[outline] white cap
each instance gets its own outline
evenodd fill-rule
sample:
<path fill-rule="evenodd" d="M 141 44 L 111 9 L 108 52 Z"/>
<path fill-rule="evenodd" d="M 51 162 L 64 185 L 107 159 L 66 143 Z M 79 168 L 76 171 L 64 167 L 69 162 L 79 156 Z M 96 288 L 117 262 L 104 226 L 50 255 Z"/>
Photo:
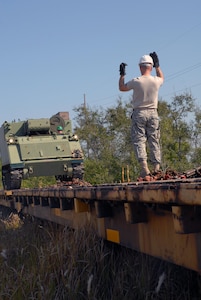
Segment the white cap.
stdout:
<path fill-rule="evenodd" d="M 147 65 L 151 64 L 153 67 L 153 60 L 151 56 L 149 55 L 144 55 L 140 58 L 139 65 L 144 64 L 142 65 Z"/>

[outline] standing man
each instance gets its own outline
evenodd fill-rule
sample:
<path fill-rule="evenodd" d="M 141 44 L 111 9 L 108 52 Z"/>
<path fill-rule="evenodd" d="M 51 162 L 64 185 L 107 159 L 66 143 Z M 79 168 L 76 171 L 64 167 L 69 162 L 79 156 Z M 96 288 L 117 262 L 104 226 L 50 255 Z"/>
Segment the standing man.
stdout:
<path fill-rule="evenodd" d="M 159 120 L 157 108 L 158 108 L 158 92 L 160 87 L 163 83 L 164 79 L 163 73 L 159 65 L 159 60 L 157 54 L 154 52 L 149 55 L 145 55 L 140 58 L 139 65 L 141 76 L 132 79 L 126 83 L 124 81 L 126 63 L 121 63 L 120 68 L 119 91 L 128 91 L 133 90 L 133 107 L 132 122 L 131 135 L 135 153 L 141 168 L 140 176 L 145 180 L 150 180 L 146 177 L 150 175 L 150 172 L 147 161 L 146 141 L 148 142 L 150 153 L 150 160 L 153 166 L 154 173 L 158 172 L 160 168 L 161 158 L 160 146 L 159 142 L 160 134 Z M 152 76 L 151 73 L 154 66 L 156 71 L 156 76 Z"/>

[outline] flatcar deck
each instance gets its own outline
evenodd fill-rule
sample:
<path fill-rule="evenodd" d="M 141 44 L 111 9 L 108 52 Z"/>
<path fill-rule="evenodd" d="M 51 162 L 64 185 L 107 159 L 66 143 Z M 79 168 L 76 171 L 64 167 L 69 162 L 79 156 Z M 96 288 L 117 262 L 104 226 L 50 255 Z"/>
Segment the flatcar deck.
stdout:
<path fill-rule="evenodd" d="M 4 206 L 10 207 L 39 218 L 76 228 L 88 225 L 92 226 L 99 236 L 110 241 L 133 249 L 174 263 L 196 271 L 201 273 L 201 178 L 194 178 L 192 179 L 164 180 L 149 182 L 134 182 L 118 184 L 108 184 L 93 186 L 68 186 L 12 190 L 13 191 L 0 190 L 0 204 Z"/>

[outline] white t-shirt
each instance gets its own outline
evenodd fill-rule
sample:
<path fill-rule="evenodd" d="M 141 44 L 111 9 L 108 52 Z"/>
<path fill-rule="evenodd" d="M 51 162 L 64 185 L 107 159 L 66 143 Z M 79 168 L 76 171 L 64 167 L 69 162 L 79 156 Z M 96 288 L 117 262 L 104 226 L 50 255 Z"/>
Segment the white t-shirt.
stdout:
<path fill-rule="evenodd" d="M 153 76 L 149 75 L 151 76 L 142 76 L 135 78 L 134 78 L 126 83 L 126 84 L 129 89 L 129 90 L 133 89 L 133 108 L 135 109 L 139 108 L 140 109 L 157 109 L 158 105 L 158 92 L 160 87 L 163 83 L 163 79 L 157 76 Z"/>

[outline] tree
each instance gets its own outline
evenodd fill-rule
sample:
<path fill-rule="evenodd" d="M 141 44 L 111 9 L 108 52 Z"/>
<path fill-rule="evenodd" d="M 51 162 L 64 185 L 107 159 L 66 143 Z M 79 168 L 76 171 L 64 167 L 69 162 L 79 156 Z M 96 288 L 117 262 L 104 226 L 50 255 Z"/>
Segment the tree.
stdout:
<path fill-rule="evenodd" d="M 199 107 L 196 107 L 194 112 L 195 116 L 194 120 L 191 122 L 192 132 L 191 137 L 192 135 L 192 147 L 193 151 L 191 151 L 191 161 L 194 167 L 200 166 L 201 164 L 201 138 L 201 111 Z"/>
<path fill-rule="evenodd" d="M 100 159 L 100 151 L 102 144 L 101 146 L 103 135 L 105 138 L 106 134 L 106 131 L 104 127 L 104 116 L 103 112 L 99 112 L 98 109 L 94 110 L 94 111 L 87 106 L 83 105 L 81 105 L 81 106 L 74 109 L 77 113 L 76 120 L 76 125 L 75 130 L 78 135 L 79 135 L 85 155 L 88 158 L 96 159 Z"/>
<path fill-rule="evenodd" d="M 161 118 L 162 132 L 162 146 L 163 162 L 164 168 L 168 168 L 166 167 L 177 169 L 178 171 L 182 171 L 190 167 L 189 155 L 191 148 L 191 127 L 189 119 L 189 114 L 194 111 L 194 99 L 190 93 L 185 93 L 174 97 L 172 102 L 169 105 L 165 102 L 159 103 L 159 114 Z"/>
<path fill-rule="evenodd" d="M 195 116 L 193 123 L 192 121 L 193 135 L 193 143 L 196 150 L 198 148 L 201 147 L 201 138 L 200 140 L 201 134 L 201 109 L 198 107 L 196 107 L 194 112 Z"/>
<path fill-rule="evenodd" d="M 79 136 L 84 153 L 86 158 L 85 163 L 85 179 L 89 181 L 94 181 L 94 177 L 97 179 L 96 183 L 109 182 L 121 182 L 121 173 L 122 167 L 130 166 L 131 176 L 134 177 L 136 170 L 136 161 L 131 153 L 133 152 L 130 135 L 131 120 L 130 116 L 132 111 L 131 104 L 122 102 L 121 97 L 117 101 L 117 105 L 104 110 L 102 108 L 93 110 L 87 106 L 82 105 L 74 110 L 79 113 L 76 118 L 76 124 L 75 131 Z M 100 175 L 96 175 L 98 171 Z"/>
<path fill-rule="evenodd" d="M 131 98 L 128 102 L 124 102 L 119 97 L 115 105 L 106 109 L 98 108 L 93 110 L 84 104 L 74 110 L 77 112 L 76 121 L 76 132 L 79 136 L 85 156 L 85 179 L 90 182 L 96 183 L 117 182 L 121 182 L 121 172 L 122 168 L 129 168 L 129 172 L 130 180 L 136 180 L 139 175 L 139 165 L 134 154 L 131 138 L 131 125 L 132 103 Z M 194 112 L 194 100 L 190 93 L 185 93 L 174 97 L 170 104 L 160 98 L 159 105 L 159 111 L 161 131 L 162 165 L 163 170 L 170 168 L 179 171 L 184 171 L 191 166 L 190 156 L 192 149 L 192 125 L 188 116 Z M 201 121 L 201 113 L 197 114 L 197 123 Z M 194 129 L 194 136 L 201 134 L 201 129 L 198 133 Z"/>
<path fill-rule="evenodd" d="M 130 179 L 136 179 L 139 172 L 138 167 L 139 169 L 138 163 L 134 155 L 133 148 L 131 140 L 131 122 L 132 106 L 131 101 L 127 102 L 128 103 L 123 103 L 120 97 L 117 101 L 117 105 L 107 109 L 106 112 L 106 124 L 108 132 L 112 136 L 111 152 L 116 160 L 118 160 L 118 169 L 126 168 L 127 170 L 129 167 Z"/>

